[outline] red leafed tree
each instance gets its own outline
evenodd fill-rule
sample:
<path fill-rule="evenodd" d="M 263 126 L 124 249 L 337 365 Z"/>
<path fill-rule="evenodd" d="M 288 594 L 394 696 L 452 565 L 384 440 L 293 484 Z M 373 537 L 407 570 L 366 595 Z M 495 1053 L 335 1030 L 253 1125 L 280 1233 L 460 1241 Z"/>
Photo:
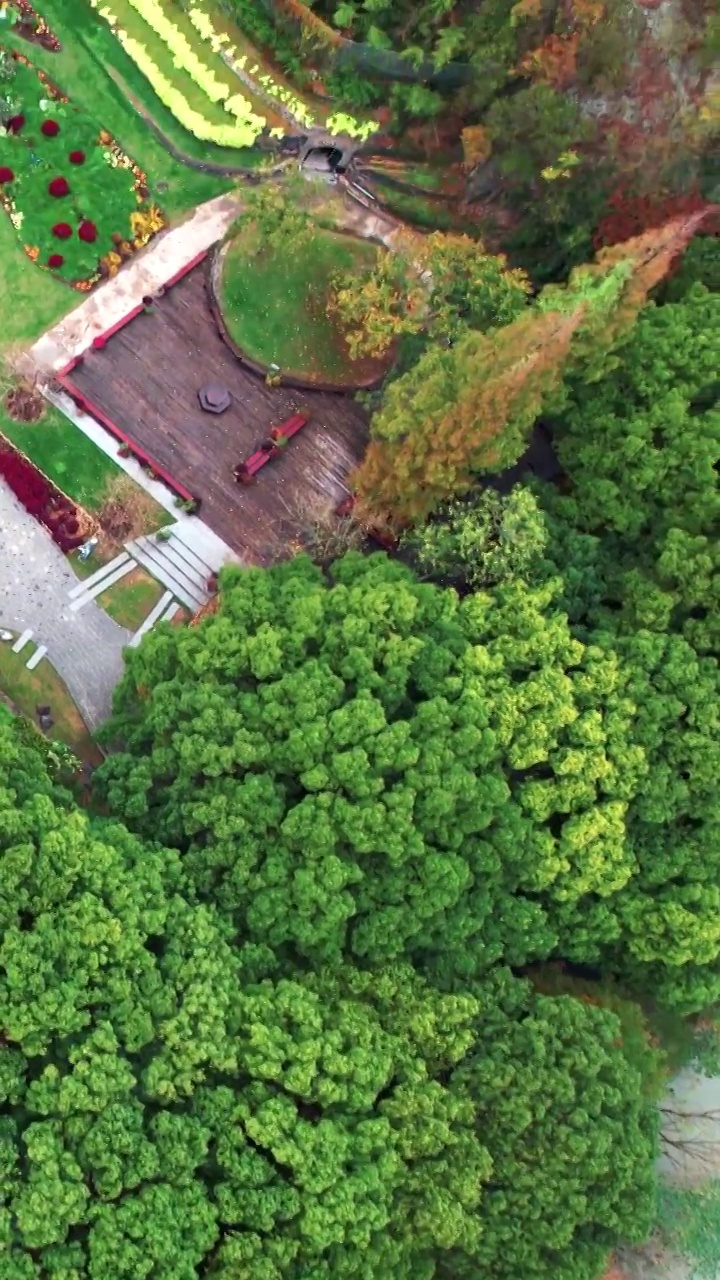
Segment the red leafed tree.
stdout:
<path fill-rule="evenodd" d="M 353 480 L 361 508 L 400 525 L 421 521 L 443 502 L 470 489 L 477 473 L 502 471 L 522 455 L 531 425 L 569 368 L 583 367 L 594 376 L 600 369 L 607 353 L 633 321 L 652 288 L 666 275 L 672 262 L 688 242 L 705 215 L 700 211 L 675 219 L 632 240 L 600 251 L 595 263 L 575 270 L 567 286 L 547 286 L 535 303 L 514 322 L 490 334 L 470 333 L 450 348 L 431 347 L 414 367 L 389 387 L 384 404 L 373 420 L 371 444 Z"/>
<path fill-rule="evenodd" d="M 660 227 L 672 219 L 704 210 L 707 218 L 720 215 L 720 208 L 713 206 L 697 191 L 660 199 L 645 195 L 636 196 L 617 191 L 609 198 L 607 212 L 599 223 L 594 239 L 596 248 L 614 245 L 640 235 L 647 230 Z"/>

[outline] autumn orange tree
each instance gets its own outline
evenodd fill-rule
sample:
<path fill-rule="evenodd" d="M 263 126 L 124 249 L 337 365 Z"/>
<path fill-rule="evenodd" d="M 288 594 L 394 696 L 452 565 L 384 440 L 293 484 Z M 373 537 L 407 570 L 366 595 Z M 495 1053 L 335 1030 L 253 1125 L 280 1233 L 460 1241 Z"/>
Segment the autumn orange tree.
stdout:
<path fill-rule="evenodd" d="M 671 264 L 688 242 L 705 214 L 701 211 L 672 220 L 629 241 L 601 251 L 593 263 L 574 270 L 566 286 L 546 286 L 534 304 L 509 324 L 490 334 L 470 331 L 450 348 L 430 347 L 413 368 L 389 386 L 383 405 L 373 420 L 371 444 L 353 482 L 361 507 L 392 518 L 397 525 L 416 523 L 425 518 L 441 503 L 470 490 L 478 473 L 498 472 L 513 464 L 523 452 L 533 421 L 560 388 L 565 371 L 579 368 L 587 378 L 595 378 L 607 364 L 608 353 L 631 325 L 652 288 L 665 277 Z"/>
<path fill-rule="evenodd" d="M 372 274 L 363 278 L 351 273 L 336 278 L 328 305 L 329 312 L 340 319 L 352 357 L 381 357 L 399 337 L 425 331 L 437 339 L 455 339 L 469 328 L 484 330 L 509 323 L 524 307 L 530 286 L 524 271 L 509 268 L 505 256 L 486 253 L 481 243 L 465 235 L 437 232 L 427 236 L 405 232 L 398 240 L 394 251 L 381 251 Z"/>

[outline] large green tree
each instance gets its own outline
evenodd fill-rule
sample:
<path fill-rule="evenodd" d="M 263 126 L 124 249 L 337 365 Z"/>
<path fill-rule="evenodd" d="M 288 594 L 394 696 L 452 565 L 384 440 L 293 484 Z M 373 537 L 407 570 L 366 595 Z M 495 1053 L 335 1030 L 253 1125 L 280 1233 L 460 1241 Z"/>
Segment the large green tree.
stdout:
<path fill-rule="evenodd" d="M 658 842 L 689 845 L 710 838 L 709 813 L 716 672 L 641 636 L 623 647 L 608 627 L 577 638 L 561 605 L 565 588 L 560 575 L 532 585 L 516 577 L 459 601 L 454 592 L 415 582 L 407 570 L 383 557 L 353 554 L 335 564 L 330 581 L 303 559 L 267 571 L 230 571 L 224 578 L 221 610 L 193 629 L 162 632 L 129 657 L 111 728 L 117 749 L 100 771 L 102 793 L 111 807 L 147 838 L 154 836 L 178 848 L 198 894 L 219 902 L 251 944 L 307 963 L 411 961 L 443 983 L 486 971 L 500 961 L 517 966 L 553 955 L 651 977 L 684 1004 L 704 1003 L 708 991 L 720 991 L 720 936 L 709 919 L 720 878 L 713 858 L 693 866 L 693 889 L 678 888 L 672 858 L 646 870 L 640 847 L 650 837 L 638 823 L 655 822 Z M 672 914 L 691 894 L 685 948 L 667 946 Z M 685 719 L 689 698 L 698 711 Z"/>
<path fill-rule="evenodd" d="M 88 818 L 48 776 L 39 750 L 0 725 L 0 1026 L 0 1240 L 6 1280 L 195 1280 L 199 1276 L 254 1280 L 375 1280 L 483 1273 L 505 1280 L 521 1255 L 528 1280 L 593 1280 L 597 1266 L 618 1239 L 642 1237 L 651 1218 L 655 1132 L 645 1066 L 625 1051 L 622 1028 L 615 1016 L 570 999 L 541 996 L 505 970 L 462 991 L 436 989 L 404 963 L 361 970 L 345 963 L 306 969 L 245 939 L 225 911 L 198 899 L 179 853 L 133 836 L 116 821 Z"/>

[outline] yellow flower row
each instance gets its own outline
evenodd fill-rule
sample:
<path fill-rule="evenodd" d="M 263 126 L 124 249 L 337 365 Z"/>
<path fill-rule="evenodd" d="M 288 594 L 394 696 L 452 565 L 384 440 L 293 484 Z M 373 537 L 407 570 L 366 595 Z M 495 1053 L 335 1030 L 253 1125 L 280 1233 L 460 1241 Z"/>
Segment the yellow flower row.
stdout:
<path fill-rule="evenodd" d="M 227 34 L 217 32 L 210 18 L 202 9 L 196 5 L 188 10 L 188 16 L 201 38 L 207 42 L 215 53 L 223 57 L 228 65 L 239 74 L 243 72 L 256 81 L 272 99 L 283 106 L 302 127 L 310 129 L 318 123 L 304 102 L 288 88 L 279 84 L 267 73 L 260 74 L 257 64 L 247 69 L 248 55 L 238 56 Z M 360 122 L 345 113 L 337 113 L 327 119 L 326 126 L 331 133 L 348 135 L 353 138 L 364 140 L 377 131 L 377 125 L 372 122 Z M 132 3 L 142 4 L 144 0 L 131 0 Z"/>
<path fill-rule="evenodd" d="M 231 95 L 229 87 L 221 83 L 194 53 L 186 39 L 167 19 L 155 0 L 130 0 L 133 6 L 163 39 L 173 56 L 174 65 L 186 71 L 212 102 L 224 101 L 224 109 L 236 118 L 234 124 L 215 125 L 188 105 L 184 97 L 162 73 L 142 43 L 129 36 L 109 9 L 100 7 L 101 0 L 91 0 L 91 4 L 110 25 L 119 42 L 143 75 L 147 78 L 160 101 L 168 108 L 181 125 L 199 139 L 227 147 L 244 148 L 252 146 L 265 125 L 265 120 L 253 112 L 249 101 L 241 94 Z"/>

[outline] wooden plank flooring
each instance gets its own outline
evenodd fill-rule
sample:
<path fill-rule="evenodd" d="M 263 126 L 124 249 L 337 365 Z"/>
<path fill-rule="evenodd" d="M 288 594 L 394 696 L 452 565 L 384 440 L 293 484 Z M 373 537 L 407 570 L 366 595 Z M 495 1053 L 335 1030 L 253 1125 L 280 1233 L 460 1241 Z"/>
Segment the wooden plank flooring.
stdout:
<path fill-rule="evenodd" d="M 205 268 L 202 264 L 166 293 L 151 314 L 142 314 L 109 340 L 104 350 L 90 352 L 71 375 L 72 381 L 123 430 L 202 501 L 201 518 L 249 563 L 267 564 L 281 556 L 303 523 L 297 512 L 320 501 L 337 504 L 347 493 L 346 477 L 361 458 L 368 438 L 366 413 L 350 397 L 269 387 L 240 364 L 218 336 L 206 299 Z M 312 420 L 290 443 L 281 457 L 263 467 L 253 487 L 241 487 L 235 482 L 232 469 L 266 438 L 270 427 L 284 420 L 295 408 L 306 408 Z M 231 392 L 233 404 L 221 417 L 208 415 L 199 408 L 196 391 L 206 382 L 220 382 Z"/>

